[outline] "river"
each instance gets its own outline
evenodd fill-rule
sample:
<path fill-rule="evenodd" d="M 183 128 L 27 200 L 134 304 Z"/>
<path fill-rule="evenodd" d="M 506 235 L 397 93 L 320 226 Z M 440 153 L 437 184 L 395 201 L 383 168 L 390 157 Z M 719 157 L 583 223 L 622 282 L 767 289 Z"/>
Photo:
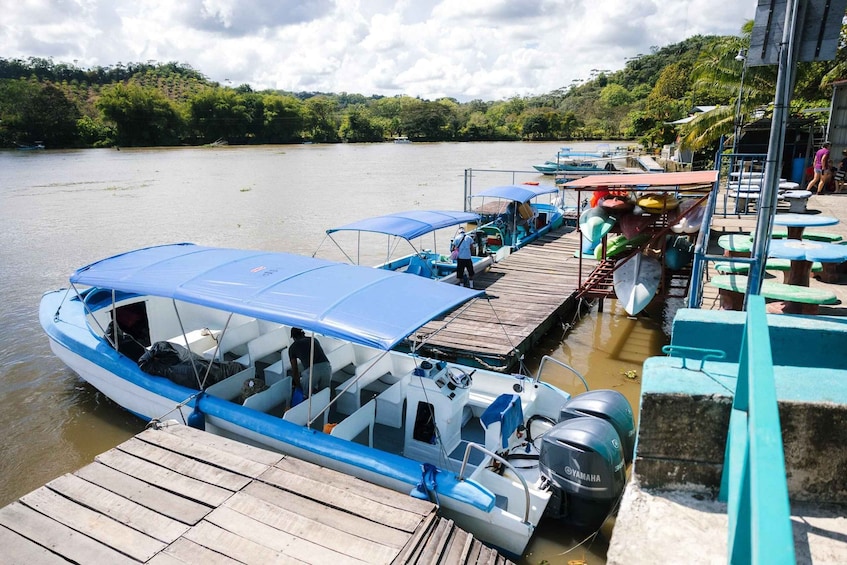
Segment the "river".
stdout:
<path fill-rule="evenodd" d="M 68 275 L 79 266 L 132 248 L 165 243 L 188 241 L 205 245 L 256 248 L 311 255 L 322 246 L 325 229 L 367 216 L 416 208 L 462 209 L 464 169 L 532 171 L 531 165 L 554 156 L 561 143 L 506 143 L 380 144 L 191 148 L 0 151 L 0 286 L 6 294 L 0 304 L 0 396 L 3 400 L 0 422 L 4 435 L 0 450 L 0 507 L 53 479 L 90 463 L 94 457 L 142 431 L 144 423 L 118 408 L 63 366 L 53 355 L 37 320 L 38 301 L 44 291 L 67 286 Z M 547 353 L 580 371 L 594 388 L 614 388 L 623 392 L 637 410 L 642 360 L 659 353 L 666 340 L 662 320 L 630 317 L 611 300 L 602 313 L 592 311 L 568 331 L 555 328 L 526 360 L 533 369 L 542 355 Z M 553 527 L 543 528 L 521 563 L 565 563 L 576 558 L 603 564 L 612 524 L 607 524 L 596 538 L 569 553 L 563 553 L 579 540 Z M 526 181 L 552 182 L 537 174 L 474 173 L 474 190 Z M 570 378 L 566 371 L 552 370 L 546 379 Z M 570 145 L 574 148 L 594 149 L 595 143 Z"/>

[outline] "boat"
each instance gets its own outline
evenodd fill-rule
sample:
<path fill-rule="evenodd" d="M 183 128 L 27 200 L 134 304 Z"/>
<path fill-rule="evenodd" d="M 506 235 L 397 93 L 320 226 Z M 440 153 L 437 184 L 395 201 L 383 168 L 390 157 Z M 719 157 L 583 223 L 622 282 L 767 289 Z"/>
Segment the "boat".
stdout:
<path fill-rule="evenodd" d="M 449 282 L 456 282 L 456 261 L 450 258 L 451 246 L 439 249 L 437 235 L 441 230 L 461 227 L 473 231 L 480 218 L 479 214 L 470 212 L 433 210 L 412 210 L 402 212 L 371 217 L 326 230 L 327 236 L 352 263 L 359 264 L 361 253 L 363 233 L 374 233 L 388 236 L 386 258 L 375 267 L 408 273 Z M 480 230 L 475 236 L 473 260 L 475 273 L 483 271 L 494 262 L 487 247 L 485 233 Z M 343 232 L 354 232 L 356 249 L 348 250 L 348 245 L 335 235 Z M 399 242 L 405 242 L 412 253 L 397 252 Z M 414 243 L 432 235 L 431 246 Z"/>
<path fill-rule="evenodd" d="M 45 149 L 45 145 L 40 141 L 36 141 L 35 143 L 29 144 L 18 144 L 17 147 L 18 150 L 41 150 Z"/>
<path fill-rule="evenodd" d="M 411 143 L 411 142 L 407 136 L 397 136 L 393 138 L 393 142 L 399 144 L 406 144 Z"/>
<path fill-rule="evenodd" d="M 564 172 L 577 172 L 589 174 L 607 172 L 614 172 L 618 170 L 611 161 L 600 162 L 595 160 L 575 160 L 571 159 L 557 162 L 549 161 L 539 165 L 533 165 L 533 168 L 545 175 L 552 175 Z"/>
<path fill-rule="evenodd" d="M 554 186 L 534 184 L 521 184 L 492 187 L 472 195 L 473 198 L 482 198 L 482 205 L 475 210 L 480 214 L 481 222 L 476 231 L 485 233 L 488 248 L 496 254 L 502 249 L 512 251 L 516 250 L 535 240 L 551 230 L 560 227 L 564 222 L 564 211 L 562 200 L 558 197 L 559 189 Z M 546 195 L 556 195 L 548 202 L 542 202 L 538 199 Z M 494 259 L 499 260 L 500 254 Z"/>
<path fill-rule="evenodd" d="M 640 253 L 636 253 L 618 261 L 613 274 L 613 284 L 616 296 L 628 314 L 633 316 L 639 313 L 652 301 L 658 289 L 662 273 L 662 264 L 656 259 Z"/>
<path fill-rule="evenodd" d="M 69 367 L 111 400 L 154 426 L 175 419 L 216 434 L 281 452 L 437 504 L 440 512 L 479 539 L 510 555 L 521 556 L 541 520 L 562 520 L 562 527 L 595 529 L 612 513 L 623 491 L 635 436 L 631 406 L 619 392 L 610 390 L 574 391 L 573 395 L 542 380 L 539 376 L 508 375 L 417 356 L 413 334 L 424 323 L 480 297 L 481 292 L 401 273 L 285 253 L 211 247 L 182 243 L 136 249 L 94 262 L 71 273 L 69 288 L 44 293 L 38 315 L 53 352 Z M 286 375 L 288 336 L 295 325 L 321 345 L 333 368 L 331 384 L 298 403 L 292 401 L 291 377 Z"/>

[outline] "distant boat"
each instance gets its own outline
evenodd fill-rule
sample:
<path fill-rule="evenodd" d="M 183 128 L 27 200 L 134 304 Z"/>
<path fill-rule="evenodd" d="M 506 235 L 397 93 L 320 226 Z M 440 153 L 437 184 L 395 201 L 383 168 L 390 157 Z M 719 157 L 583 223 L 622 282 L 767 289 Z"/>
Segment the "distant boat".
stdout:
<path fill-rule="evenodd" d="M 393 140 L 395 144 L 396 143 L 400 144 L 411 143 L 407 136 L 396 136 Z"/>
<path fill-rule="evenodd" d="M 43 142 L 39 141 L 34 142 L 36 143 L 30 144 L 18 144 L 17 150 L 36 150 L 45 149 Z"/>
<path fill-rule="evenodd" d="M 611 161 L 607 161 L 603 163 L 595 161 L 570 160 L 557 162 L 548 161 L 540 165 L 532 165 L 536 170 L 544 174 L 551 175 L 561 172 L 574 172 L 597 173 L 616 171 L 617 169 Z"/>

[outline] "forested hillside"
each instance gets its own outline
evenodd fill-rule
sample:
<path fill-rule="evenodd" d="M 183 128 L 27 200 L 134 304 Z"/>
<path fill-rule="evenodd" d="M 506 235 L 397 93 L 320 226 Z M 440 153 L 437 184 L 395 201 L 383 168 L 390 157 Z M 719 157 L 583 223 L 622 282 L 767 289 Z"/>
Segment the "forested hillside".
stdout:
<path fill-rule="evenodd" d="M 46 59 L 0 59 L 0 146 L 8 147 L 40 141 L 48 147 L 149 146 L 183 144 L 198 145 L 222 140 L 231 144 L 377 142 L 403 135 L 414 141 L 456 141 L 630 139 L 648 148 L 658 147 L 684 134 L 693 146 L 703 147 L 723 134 L 731 134 L 736 100 L 742 91 L 743 113 L 767 112 L 775 80 L 774 68 L 749 68 L 743 92 L 740 88 L 741 66 L 734 56 L 748 44 L 750 24 L 737 36 L 699 36 L 634 57 L 619 72 L 596 71 L 590 77 L 544 95 L 497 101 L 474 100 L 463 104 L 454 99 L 424 100 L 407 96 L 388 97 L 346 93 L 255 91 L 245 84 L 235 87 L 214 82 L 186 64 L 149 62 L 84 69 Z M 841 48 L 837 61 L 802 65 L 792 110 L 829 105 L 830 82 L 840 76 L 845 53 Z M 693 124 L 682 131 L 668 122 L 687 116 L 694 105 L 717 105 L 722 107 L 709 124 Z"/>

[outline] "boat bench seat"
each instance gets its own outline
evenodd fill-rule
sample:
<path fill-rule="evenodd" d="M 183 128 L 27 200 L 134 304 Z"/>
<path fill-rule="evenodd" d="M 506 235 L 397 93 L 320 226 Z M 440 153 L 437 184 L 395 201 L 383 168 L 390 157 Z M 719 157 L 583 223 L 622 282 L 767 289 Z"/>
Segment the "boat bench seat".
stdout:
<path fill-rule="evenodd" d="M 411 380 L 411 374 L 407 374 L 376 397 L 376 423 L 392 427 L 398 429 L 402 427 L 403 419 L 403 409 L 409 384 Z"/>
<path fill-rule="evenodd" d="M 340 392 L 338 396 L 337 405 L 338 410 L 344 414 L 351 414 L 360 408 L 360 392 L 371 384 L 387 374 L 391 374 L 394 368 L 392 357 L 389 352 L 384 352 L 376 357 L 356 366 L 356 370 L 354 375 L 340 384 L 337 388 Z"/>
<path fill-rule="evenodd" d="M 224 360 L 224 355 L 231 352 L 240 355 L 246 351 L 247 343 L 254 339 L 259 337 L 259 325 L 257 319 L 252 319 L 243 324 L 227 327 L 220 336 L 219 343 L 203 352 L 203 357 L 210 360 L 220 361 Z"/>
<path fill-rule="evenodd" d="M 243 370 L 212 385 L 207 388 L 206 392 L 211 395 L 226 400 L 233 400 L 240 394 L 243 386 L 246 381 L 255 377 L 255 367 L 250 366 Z"/>
<path fill-rule="evenodd" d="M 277 361 L 282 353 L 291 343 L 290 334 L 290 329 L 285 326 L 266 332 L 247 342 L 247 353 L 235 360 L 245 366 L 254 365 L 256 362 L 274 356 L 273 362 Z"/>
<path fill-rule="evenodd" d="M 267 413 L 271 410 L 279 406 L 286 410 L 290 402 L 292 389 L 291 377 L 289 376 L 276 382 L 266 389 L 260 392 L 246 398 L 243 404 L 246 407 L 259 411 Z"/>
<path fill-rule="evenodd" d="M 311 407 L 311 414 L 312 418 L 321 413 L 322 423 L 319 424 L 321 428 L 315 428 L 322 430 L 327 421 L 328 413 L 327 407 L 330 401 L 330 387 L 327 387 L 315 393 L 311 397 L 311 401 L 308 397 L 295 406 L 287 410 L 283 416 L 283 420 L 302 426 L 307 426 Z"/>
<path fill-rule="evenodd" d="M 375 421 L 377 402 L 373 399 L 345 418 L 331 429 L 330 435 L 351 441 L 354 441 L 360 434 L 366 430 L 368 431 L 368 446 L 373 447 L 373 432 Z"/>

